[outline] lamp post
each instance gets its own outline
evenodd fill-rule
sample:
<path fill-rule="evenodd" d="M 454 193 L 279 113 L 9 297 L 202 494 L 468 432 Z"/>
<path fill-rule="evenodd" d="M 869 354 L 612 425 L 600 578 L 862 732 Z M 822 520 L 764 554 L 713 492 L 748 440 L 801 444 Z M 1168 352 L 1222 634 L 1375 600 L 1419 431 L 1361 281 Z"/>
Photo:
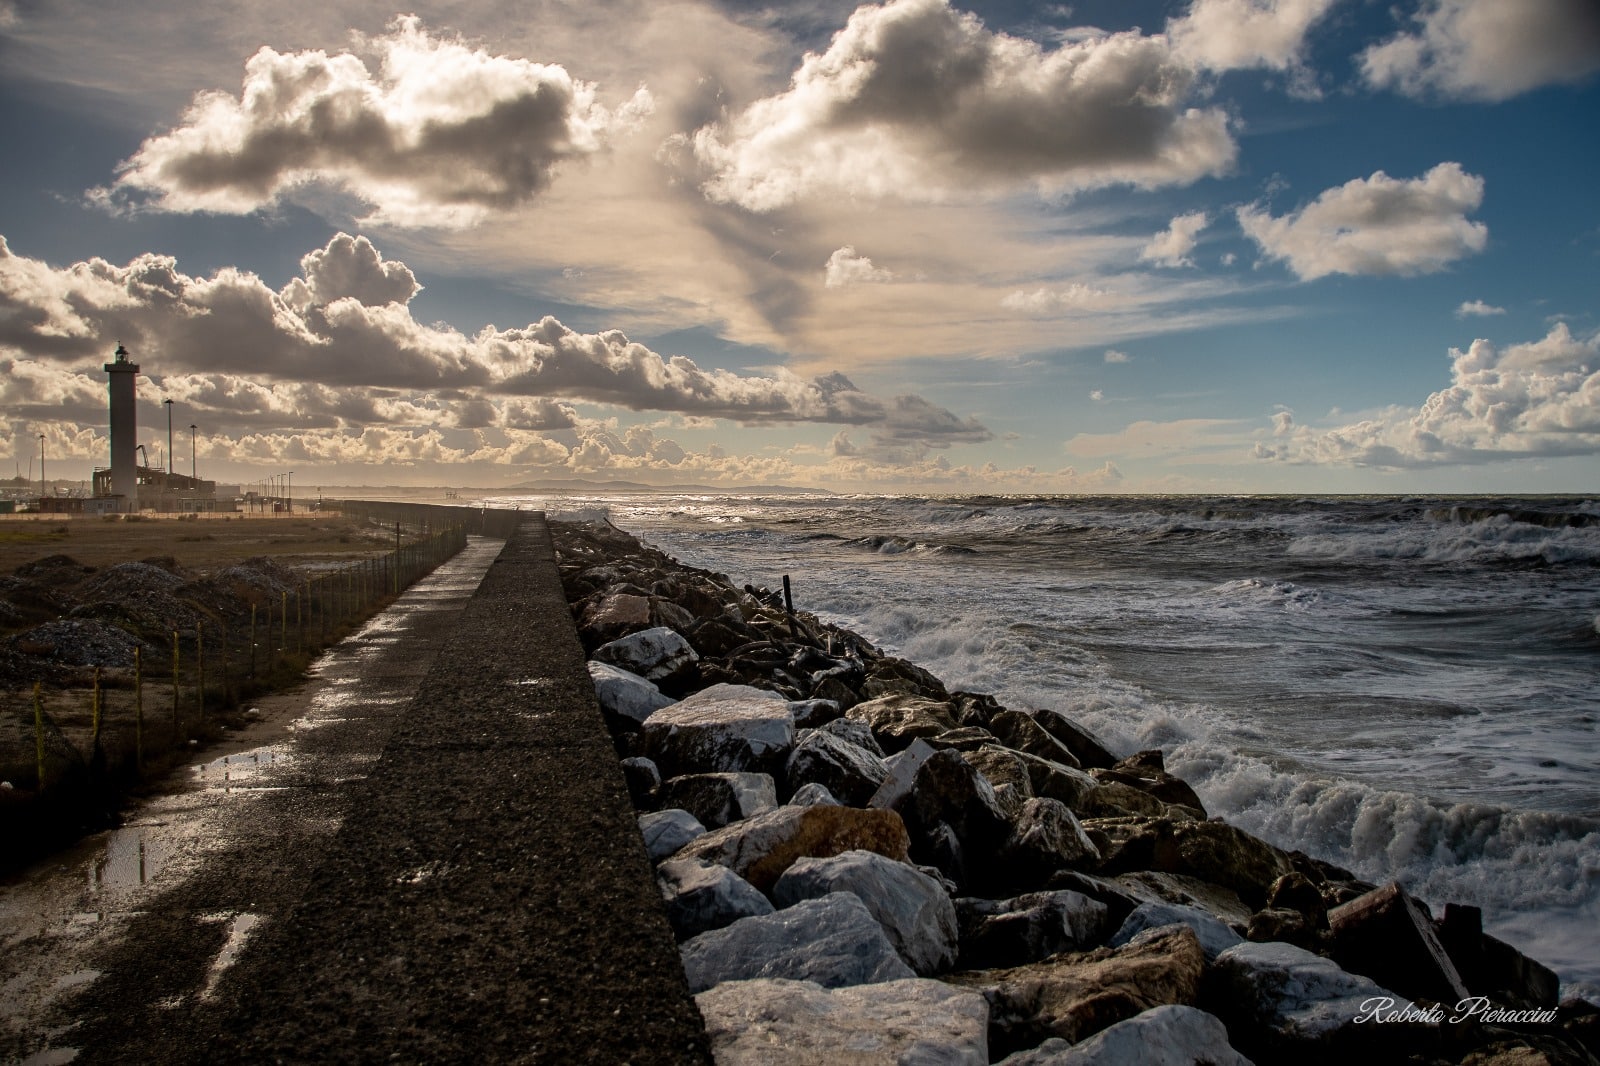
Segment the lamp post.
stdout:
<path fill-rule="evenodd" d="M 286 509 L 288 513 L 292 514 L 292 477 L 293 471 L 286 474 L 288 488 L 287 495 L 287 504 Z"/>
<path fill-rule="evenodd" d="M 175 455 L 173 447 L 172 408 L 174 401 L 168 397 L 163 402 L 167 409 L 168 431 L 168 440 L 167 457 L 168 471 L 170 474 Z"/>
<path fill-rule="evenodd" d="M 196 445 L 197 425 L 191 424 L 190 428 L 191 430 L 191 480 L 197 480 L 196 449 Z"/>
<path fill-rule="evenodd" d="M 41 501 L 46 494 L 45 461 L 45 442 L 46 438 L 44 434 L 38 436 L 40 447 L 41 492 Z"/>

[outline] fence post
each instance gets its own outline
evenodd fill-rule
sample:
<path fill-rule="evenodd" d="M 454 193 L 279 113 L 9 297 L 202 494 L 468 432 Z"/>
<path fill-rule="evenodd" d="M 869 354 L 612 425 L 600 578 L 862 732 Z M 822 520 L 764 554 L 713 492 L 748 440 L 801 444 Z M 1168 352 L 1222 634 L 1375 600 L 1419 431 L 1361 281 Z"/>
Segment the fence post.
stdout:
<path fill-rule="evenodd" d="M 136 768 L 142 775 L 144 762 L 143 755 L 143 716 L 142 693 L 142 662 L 141 649 L 139 645 L 135 645 L 134 654 L 135 680 L 134 678 L 135 698 Z"/>
<path fill-rule="evenodd" d="M 179 696 L 179 668 L 180 664 L 179 641 L 179 632 L 175 629 L 172 633 L 172 706 L 174 737 L 174 744 L 181 740 Z"/>
<path fill-rule="evenodd" d="M 33 708 L 34 712 L 36 746 L 37 790 L 41 795 L 45 789 L 45 760 L 43 726 L 43 718 L 40 683 L 36 682 L 34 688 Z"/>
<path fill-rule="evenodd" d="M 197 622 L 196 629 L 197 653 L 197 687 L 196 692 L 198 717 L 203 721 L 205 712 L 205 663 L 203 651 L 203 626 Z"/>

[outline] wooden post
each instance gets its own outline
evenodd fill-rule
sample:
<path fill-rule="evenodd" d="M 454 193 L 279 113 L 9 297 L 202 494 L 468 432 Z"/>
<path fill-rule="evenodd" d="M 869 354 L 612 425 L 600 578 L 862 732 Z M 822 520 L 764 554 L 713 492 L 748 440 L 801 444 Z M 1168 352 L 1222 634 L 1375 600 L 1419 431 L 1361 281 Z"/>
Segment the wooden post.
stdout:
<path fill-rule="evenodd" d="M 142 774 L 143 770 L 143 715 L 142 692 L 142 663 L 141 648 L 136 644 L 134 650 L 135 684 L 136 769 Z"/>
<path fill-rule="evenodd" d="M 205 664 L 203 650 L 203 626 L 197 622 L 196 629 L 197 653 L 197 685 L 196 689 L 197 709 L 197 715 L 203 722 L 205 711 Z"/>
<path fill-rule="evenodd" d="M 42 794 L 45 789 L 45 755 L 43 729 L 43 718 L 40 683 L 36 682 L 34 688 L 33 708 L 34 712 L 36 743 L 37 791 Z"/>
<path fill-rule="evenodd" d="M 172 704 L 174 739 L 175 743 L 181 739 L 180 724 L 179 691 L 179 668 L 180 664 L 179 643 L 179 632 L 175 629 L 172 634 Z"/>
<path fill-rule="evenodd" d="M 794 617 L 790 581 L 789 575 L 785 574 L 782 578 L 782 583 L 786 616 L 791 638 L 797 637 L 796 625 Z"/>

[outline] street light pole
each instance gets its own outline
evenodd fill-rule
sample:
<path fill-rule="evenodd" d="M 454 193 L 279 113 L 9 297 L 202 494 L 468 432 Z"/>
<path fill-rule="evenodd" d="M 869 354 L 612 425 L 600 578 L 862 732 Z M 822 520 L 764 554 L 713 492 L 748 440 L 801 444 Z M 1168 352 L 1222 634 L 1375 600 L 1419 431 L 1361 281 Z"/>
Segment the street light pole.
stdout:
<path fill-rule="evenodd" d="M 46 438 L 44 434 L 39 434 L 40 452 L 41 488 L 41 501 L 46 494 L 45 461 L 45 442 Z"/>
<path fill-rule="evenodd" d="M 167 453 L 168 473 L 172 473 L 171 468 L 174 462 L 175 454 L 173 448 L 172 407 L 174 402 L 170 397 L 163 401 L 167 409 L 168 431 L 168 446 Z"/>
<path fill-rule="evenodd" d="M 191 480 L 197 480 L 196 447 L 197 425 L 191 424 L 190 428 L 191 430 Z"/>
<path fill-rule="evenodd" d="M 287 495 L 287 505 L 286 509 L 288 513 L 292 514 L 292 479 L 293 471 L 286 473 L 288 490 Z"/>

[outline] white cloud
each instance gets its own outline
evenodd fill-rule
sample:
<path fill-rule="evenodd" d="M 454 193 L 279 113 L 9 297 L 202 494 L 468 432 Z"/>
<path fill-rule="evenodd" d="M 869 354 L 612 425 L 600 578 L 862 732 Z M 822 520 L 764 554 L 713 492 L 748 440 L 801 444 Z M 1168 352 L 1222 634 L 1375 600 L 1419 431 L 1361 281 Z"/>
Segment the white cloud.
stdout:
<path fill-rule="evenodd" d="M 1455 260 L 1484 249 L 1488 228 L 1465 217 L 1480 205 L 1484 190 L 1483 178 L 1466 173 L 1458 163 L 1446 161 L 1416 179 L 1393 179 L 1381 171 L 1323 192 L 1314 202 L 1279 218 L 1257 204 L 1237 209 L 1239 224 L 1268 257 L 1284 261 L 1299 278 L 1309 280 L 1337 273 L 1356 275 L 1412 275 L 1440 271 Z"/>
<path fill-rule="evenodd" d="M 1581 82 L 1600 69 L 1600 6 L 1589 0 L 1428 0 L 1416 17 L 1418 32 L 1403 33 L 1369 48 L 1359 56 L 1364 77 L 1375 88 L 1393 88 L 1408 95 L 1498 101 L 1550 84 Z"/>
<path fill-rule="evenodd" d="M 1451 349 L 1451 385 L 1430 395 L 1417 409 L 1391 408 L 1372 418 L 1330 429 L 1296 428 L 1287 457 L 1296 462 L 1400 468 L 1482 463 L 1523 458 L 1600 455 L 1600 333 L 1575 338 L 1565 323 L 1559 323 L 1541 340 L 1500 349 L 1484 339 L 1475 340 L 1466 350 Z"/>
<path fill-rule="evenodd" d="M 857 255 L 854 246 L 845 246 L 833 251 L 824 268 L 824 283 L 826 288 L 836 288 L 865 283 L 879 283 L 892 281 L 896 275 L 887 270 L 875 268 L 870 258 Z"/>
<path fill-rule="evenodd" d="M 1031 291 L 1015 291 L 1002 298 L 1001 306 L 1008 310 L 1040 314 L 1051 314 L 1066 310 L 1094 308 L 1105 306 L 1113 300 L 1111 292 L 1081 283 L 1071 283 L 1058 289 L 1041 288 Z"/>
<path fill-rule="evenodd" d="M 1109 349 L 1104 354 L 1104 362 L 1108 364 L 1123 364 L 1131 362 L 1132 358 L 1128 353 L 1114 349 Z"/>
<path fill-rule="evenodd" d="M 1208 225 L 1209 219 L 1205 211 L 1184 214 L 1174 217 L 1167 229 L 1157 234 L 1140 252 L 1141 259 L 1169 267 L 1194 266 L 1193 261 L 1188 257 L 1195 247 L 1198 234 Z"/>
<path fill-rule="evenodd" d="M 1455 314 L 1457 318 L 1474 317 L 1481 317 L 1501 315 L 1506 313 L 1505 308 L 1488 304 L 1481 300 L 1464 301 L 1456 310 Z"/>
<path fill-rule="evenodd" d="M 702 186 L 710 198 L 765 212 L 817 194 L 935 200 L 966 193 L 1007 190 L 1029 181 L 1062 191 L 1124 183 L 1149 187 L 1185 183 L 1229 170 L 1237 152 L 1223 111 L 1186 108 L 1194 71 L 1174 56 L 1166 39 L 1124 32 L 1065 43 L 1048 52 L 1031 41 L 988 31 L 974 15 L 958 12 L 945 0 L 892 0 L 882 6 L 860 6 L 824 53 L 806 55 L 787 92 L 758 101 L 727 121 L 704 127 L 691 139 L 694 155 L 711 174 Z"/>
<path fill-rule="evenodd" d="M 282 54 L 264 47 L 247 62 L 241 94 L 199 93 L 178 128 L 147 140 L 123 166 L 113 193 L 136 204 L 176 212 L 248 213 L 271 206 L 300 186 L 323 185 L 343 190 L 372 206 L 371 220 L 406 226 L 460 226 L 476 221 L 487 211 L 523 204 L 548 186 L 560 165 L 598 154 L 618 127 L 626 127 L 652 106 L 645 89 L 614 113 L 597 102 L 595 86 L 573 79 L 564 68 L 473 50 L 460 41 L 430 36 L 415 16 L 396 18 L 390 33 L 363 42 L 379 61 L 376 73 L 354 53 L 331 55 L 319 50 Z"/>
<path fill-rule="evenodd" d="M 574 424 L 572 410 L 556 401 L 581 401 L 762 424 L 810 422 L 864 427 L 882 446 L 911 451 L 989 440 L 989 429 L 913 395 L 880 397 L 864 393 L 840 373 L 805 378 L 781 368 L 764 375 L 703 368 L 684 356 L 664 355 L 632 341 L 618 330 L 581 334 L 551 317 L 514 330 L 486 327 L 470 338 L 446 326 L 419 323 L 407 302 L 420 287 L 408 266 L 385 258 L 367 240 L 342 234 L 302 259 L 303 274 L 276 293 L 254 275 L 227 268 L 208 279 L 184 275 L 173 258 L 144 254 L 122 268 L 97 258 L 59 270 L 15 254 L 0 239 L 0 355 L 16 365 L 63 363 L 75 370 L 98 367 L 111 343 L 125 342 L 144 369 L 197 407 L 241 425 L 455 425 L 496 424 L 511 428 L 552 428 Z M 40 395 L 82 395 L 82 384 L 54 375 Z M 13 370 L 13 380 L 31 380 L 46 371 Z"/>
<path fill-rule="evenodd" d="M 1102 403 L 1105 399 L 1104 390 L 1096 389 L 1089 392 L 1089 398 L 1096 403 Z"/>
<path fill-rule="evenodd" d="M 1309 29 L 1324 16 L 1337 0 L 1195 0 L 1183 17 L 1168 22 L 1167 32 L 1177 53 L 1195 64 L 1214 71 L 1260 68 L 1282 71 L 1301 65 L 1304 40 Z"/>

